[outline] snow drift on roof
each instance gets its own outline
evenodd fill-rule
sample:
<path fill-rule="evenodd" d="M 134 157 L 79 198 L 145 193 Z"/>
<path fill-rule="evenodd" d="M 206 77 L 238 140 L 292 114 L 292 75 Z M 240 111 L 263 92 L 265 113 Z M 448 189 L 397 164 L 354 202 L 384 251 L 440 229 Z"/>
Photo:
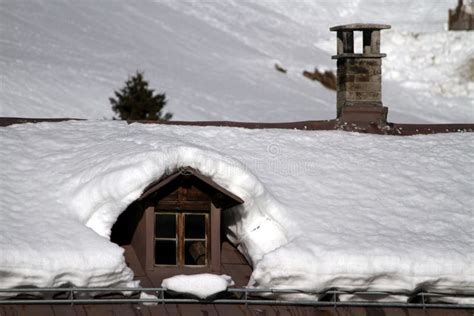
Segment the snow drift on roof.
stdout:
<path fill-rule="evenodd" d="M 11 126 L 0 130 L 0 164 L 1 168 L 0 199 L 0 279 L 1 287 L 30 286 L 58 286 L 65 283 L 86 286 L 132 285 L 132 271 L 126 267 L 120 247 L 108 241 L 111 227 L 121 212 L 140 195 L 145 187 L 165 173 L 182 166 L 191 166 L 243 199 L 245 203 L 232 209 L 225 219 L 229 237 L 250 260 L 254 267 L 250 285 L 259 287 L 296 288 L 319 291 L 329 288 L 412 291 L 416 289 L 464 292 L 473 291 L 472 205 L 473 201 L 472 163 L 474 156 L 473 133 L 402 137 L 369 135 L 332 131 L 252 130 L 229 128 L 127 124 L 117 122 L 73 122 L 30 124 Z"/>

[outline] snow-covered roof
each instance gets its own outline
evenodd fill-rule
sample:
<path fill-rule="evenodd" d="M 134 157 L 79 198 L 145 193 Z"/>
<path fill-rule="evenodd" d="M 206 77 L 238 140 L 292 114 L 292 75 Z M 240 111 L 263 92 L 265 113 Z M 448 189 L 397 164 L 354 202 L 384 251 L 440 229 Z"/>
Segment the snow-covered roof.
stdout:
<path fill-rule="evenodd" d="M 412 291 L 416 289 L 462 292 L 474 290 L 473 253 L 473 186 L 474 133 L 443 134 L 403 137 L 371 135 L 333 131 L 258 130 L 231 128 L 128 124 L 119 121 L 71 122 L 25 124 L 0 128 L 0 283 L 2 287 L 31 286 L 57 286 L 66 283 L 82 286 L 134 286 L 133 273 L 125 264 L 122 249 L 109 241 L 110 230 L 120 213 L 143 192 L 147 186 L 168 171 L 185 166 L 192 167 L 244 200 L 244 204 L 231 209 L 226 221 L 236 223 L 227 227 L 231 239 L 251 261 L 254 269 L 249 285 L 268 288 L 295 288 L 318 291 L 329 288 Z"/>

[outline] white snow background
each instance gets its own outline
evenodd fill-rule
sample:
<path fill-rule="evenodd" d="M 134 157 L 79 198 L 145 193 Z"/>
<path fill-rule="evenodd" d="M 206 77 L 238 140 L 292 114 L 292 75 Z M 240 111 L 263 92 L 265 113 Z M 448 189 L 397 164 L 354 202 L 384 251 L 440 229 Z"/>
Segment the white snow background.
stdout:
<path fill-rule="evenodd" d="M 78 286 L 134 285 L 132 271 L 126 267 L 121 248 L 108 240 L 111 227 L 120 213 L 141 194 L 145 187 L 164 173 L 182 166 L 191 166 L 242 198 L 246 203 L 226 212 L 225 224 L 230 238 L 249 259 L 254 269 L 249 286 L 265 288 L 291 288 L 319 291 L 329 288 L 406 291 L 420 290 L 473 293 L 473 173 L 474 145 L 472 133 L 398 137 L 330 131 L 254 130 L 234 128 L 169 126 L 129 124 L 120 121 L 102 122 L 89 121 L 14 125 L 0 129 L 0 193 L 0 283 L 2 287 L 31 286 L 57 286 L 70 282 Z"/>
<path fill-rule="evenodd" d="M 474 90 L 472 73 L 469 77 L 469 65 L 474 64 L 474 32 L 445 32 L 449 8 L 456 7 L 457 0 L 297 0 L 279 0 L 135 1 L 83 0 L 79 1 L 3 0 L 0 4 L 0 116 L 43 117 L 109 118 L 113 116 L 108 98 L 123 85 L 126 78 L 137 70 L 145 70 L 145 77 L 158 92 L 166 92 L 169 99 L 168 110 L 175 114 L 174 119 L 192 120 L 289 121 L 313 119 L 329 119 L 335 117 L 335 93 L 303 77 L 302 70 L 335 69 L 337 63 L 329 58 L 336 52 L 335 33 L 328 30 L 330 26 L 355 22 L 391 23 L 392 30 L 382 32 L 382 51 L 389 55 L 383 61 L 383 101 L 389 108 L 389 120 L 396 122 L 474 122 Z M 286 76 L 274 69 L 275 62 L 289 70 Z"/>

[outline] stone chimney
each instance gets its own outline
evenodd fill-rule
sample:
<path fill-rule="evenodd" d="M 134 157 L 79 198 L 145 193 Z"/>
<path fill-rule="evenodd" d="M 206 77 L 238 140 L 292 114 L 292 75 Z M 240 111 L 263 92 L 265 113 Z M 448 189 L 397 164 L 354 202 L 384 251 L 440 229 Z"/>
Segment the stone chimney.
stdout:
<path fill-rule="evenodd" d="M 337 55 L 331 57 L 337 60 L 337 116 L 341 121 L 359 123 L 373 123 L 384 125 L 386 121 L 388 109 L 382 105 L 381 80 L 381 58 L 387 55 L 380 53 L 380 31 L 383 29 L 389 29 L 390 25 L 374 24 L 350 24 L 331 27 L 330 31 L 337 31 Z M 362 53 L 354 53 L 354 31 L 361 31 L 363 42 Z"/>
<path fill-rule="evenodd" d="M 463 0 L 458 0 L 458 6 L 454 9 L 449 9 L 448 13 L 448 30 L 453 31 L 474 30 L 474 0 L 470 0 L 466 5 Z"/>

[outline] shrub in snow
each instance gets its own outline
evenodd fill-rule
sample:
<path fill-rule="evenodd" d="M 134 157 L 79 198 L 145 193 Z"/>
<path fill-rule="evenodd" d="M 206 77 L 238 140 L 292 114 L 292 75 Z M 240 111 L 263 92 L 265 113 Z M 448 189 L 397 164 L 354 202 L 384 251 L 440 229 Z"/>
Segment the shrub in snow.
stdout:
<path fill-rule="evenodd" d="M 118 114 L 121 119 L 126 120 L 168 120 L 172 118 L 172 114 L 167 112 L 163 114 L 162 111 L 167 102 L 165 94 L 155 94 L 153 89 L 148 89 L 148 82 L 143 77 L 143 73 L 137 72 L 135 75 L 127 80 L 124 87 L 118 91 L 115 91 L 116 98 L 109 98 L 113 111 Z"/>
<path fill-rule="evenodd" d="M 315 67 L 314 72 L 307 71 L 307 70 L 303 71 L 303 76 L 311 80 L 315 81 L 319 81 L 325 87 L 332 90 L 337 90 L 337 83 L 336 76 L 334 72 L 330 70 L 323 71 L 319 71 L 317 67 L 316 69 Z"/>
<path fill-rule="evenodd" d="M 179 293 L 190 294 L 199 298 L 204 299 L 226 290 L 228 286 L 234 285 L 234 283 L 230 276 L 224 275 L 213 275 L 215 274 L 203 273 L 205 274 L 185 275 L 179 275 L 164 279 L 161 286 L 167 290 Z"/>

